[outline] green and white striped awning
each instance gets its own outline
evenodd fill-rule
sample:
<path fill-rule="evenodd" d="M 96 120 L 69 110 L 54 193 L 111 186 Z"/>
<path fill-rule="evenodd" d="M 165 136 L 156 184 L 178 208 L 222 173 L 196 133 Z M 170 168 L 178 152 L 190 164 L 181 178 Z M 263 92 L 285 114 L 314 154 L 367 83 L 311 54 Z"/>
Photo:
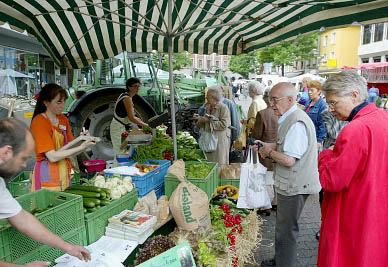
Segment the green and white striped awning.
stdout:
<path fill-rule="evenodd" d="M 8 22 L 14 29 L 25 30 L 40 41 L 58 65 L 77 68 L 89 65 L 92 61 L 111 57 L 123 51 L 136 52 L 149 52 L 153 50 L 168 52 L 168 37 L 172 38 L 173 52 L 187 51 L 191 53 L 206 54 L 214 53 L 223 54 L 238 54 L 251 51 L 294 37 L 299 34 L 313 32 L 325 27 L 349 26 L 352 22 L 369 23 L 387 20 L 388 14 L 388 0 L 364 0 L 353 1 L 345 0 L 276 0 L 167 0 L 38 0 L 0 0 L 0 23 Z"/>

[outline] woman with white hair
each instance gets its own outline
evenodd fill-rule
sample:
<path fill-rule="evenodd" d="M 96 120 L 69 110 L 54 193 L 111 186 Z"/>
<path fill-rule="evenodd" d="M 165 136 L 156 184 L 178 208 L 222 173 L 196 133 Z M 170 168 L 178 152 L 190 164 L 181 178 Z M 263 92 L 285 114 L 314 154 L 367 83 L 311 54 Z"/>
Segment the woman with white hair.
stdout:
<path fill-rule="evenodd" d="M 248 83 L 249 96 L 252 98 L 252 102 L 248 110 L 247 118 L 248 119 L 241 122 L 246 125 L 247 133 L 248 137 L 250 134 L 251 130 L 255 124 L 256 116 L 259 111 L 267 108 L 267 105 L 263 99 L 264 90 L 264 86 L 260 83 L 256 81 L 253 81 Z"/>
<path fill-rule="evenodd" d="M 194 119 L 197 120 L 197 125 L 202 129 L 208 132 L 211 132 L 210 123 L 212 123 L 213 130 L 215 135 L 218 136 L 218 141 L 217 148 L 215 152 L 206 153 L 207 159 L 210 162 L 218 162 L 218 164 L 229 164 L 230 135 L 231 135 L 229 127 L 231 124 L 230 114 L 229 110 L 227 106 L 221 102 L 222 98 L 222 92 L 219 86 L 213 86 L 208 88 L 206 96 L 207 103 L 206 104 L 206 110 L 204 116 L 199 116 L 198 114 L 194 114 Z"/>
<path fill-rule="evenodd" d="M 377 108 L 373 103 L 368 104 L 366 100 L 368 96 L 367 85 L 364 79 L 354 71 L 344 71 L 330 77 L 323 85 L 322 90 L 325 95 L 329 110 L 337 119 L 350 122 L 340 132 L 333 148 L 322 151 L 319 156 L 318 161 L 320 180 L 324 193 L 322 207 L 322 222 L 318 255 L 318 267 L 388 266 L 388 243 L 387 239 L 388 227 L 388 181 L 387 177 L 388 169 L 388 113 Z"/>

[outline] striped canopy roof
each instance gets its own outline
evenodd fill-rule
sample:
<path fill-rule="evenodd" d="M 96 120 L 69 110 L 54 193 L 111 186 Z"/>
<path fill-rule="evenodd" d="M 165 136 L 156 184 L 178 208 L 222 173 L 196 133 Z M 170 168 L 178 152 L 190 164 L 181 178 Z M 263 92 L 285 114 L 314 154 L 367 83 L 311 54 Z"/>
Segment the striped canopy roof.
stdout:
<path fill-rule="evenodd" d="M 39 0 L 0 0 L 0 23 L 8 22 L 14 29 L 25 30 L 40 41 L 58 65 L 77 68 L 89 65 L 93 60 L 108 58 L 118 54 L 122 51 L 135 52 L 149 52 L 153 50 L 168 52 L 168 37 L 172 38 L 173 52 L 187 51 L 191 53 L 206 54 L 215 53 L 232 55 L 251 51 L 294 37 L 298 34 L 316 32 L 322 27 L 349 26 L 352 22 L 367 23 L 383 21 L 388 17 L 388 0 L 360 0 L 354 1 L 344 0 L 205 0 Z"/>

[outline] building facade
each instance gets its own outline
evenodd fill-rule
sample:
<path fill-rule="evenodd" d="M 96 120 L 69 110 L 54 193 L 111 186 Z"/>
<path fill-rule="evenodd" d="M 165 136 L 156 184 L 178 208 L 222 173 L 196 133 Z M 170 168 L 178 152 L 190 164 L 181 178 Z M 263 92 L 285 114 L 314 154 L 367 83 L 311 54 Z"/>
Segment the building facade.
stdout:
<path fill-rule="evenodd" d="M 346 67 L 356 66 L 358 63 L 358 48 L 360 44 L 360 26 L 351 26 L 344 28 L 338 28 L 320 32 L 320 37 L 319 48 L 320 54 L 319 75 L 327 75 L 339 72 L 343 67 L 348 66 Z"/>
<path fill-rule="evenodd" d="M 361 28 L 361 32 L 360 37 L 361 43 L 358 49 L 358 64 L 365 63 L 384 62 L 388 62 L 388 22 L 381 23 L 364 25 Z"/>

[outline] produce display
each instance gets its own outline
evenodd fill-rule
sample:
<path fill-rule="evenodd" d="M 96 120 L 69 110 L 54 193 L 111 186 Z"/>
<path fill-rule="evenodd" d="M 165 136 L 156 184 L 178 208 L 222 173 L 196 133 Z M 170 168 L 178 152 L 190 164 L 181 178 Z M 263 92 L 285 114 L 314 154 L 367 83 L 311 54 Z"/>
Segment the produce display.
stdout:
<path fill-rule="evenodd" d="M 238 188 L 231 185 L 225 185 L 223 186 L 219 186 L 216 191 L 215 194 L 216 195 L 224 195 L 224 197 L 233 198 L 237 199 L 238 197 L 239 190 Z"/>
<path fill-rule="evenodd" d="M 185 176 L 188 178 L 201 178 L 206 179 L 206 178 L 210 172 L 212 170 L 213 166 L 206 163 L 197 163 L 199 164 L 195 164 L 185 165 Z"/>
<path fill-rule="evenodd" d="M 173 142 L 173 138 L 160 136 L 159 137 L 153 138 L 150 145 L 144 145 L 136 147 L 135 152 L 132 159 L 142 164 L 146 160 L 150 159 L 159 160 L 172 160 L 174 156 Z M 184 149 L 193 149 L 197 148 L 197 144 L 194 138 L 188 134 L 189 133 L 184 132 L 178 132 L 177 136 L 178 152 L 178 158 L 188 161 L 196 161 L 200 159 L 198 155 L 193 150 L 189 151 L 181 150 Z M 180 133 L 180 140 L 178 137 L 179 133 Z"/>
<path fill-rule="evenodd" d="M 54 207 L 55 206 L 51 203 L 50 202 L 46 208 L 36 208 L 31 211 L 31 214 L 35 216 Z"/>
<path fill-rule="evenodd" d="M 129 176 L 125 176 L 124 178 L 119 174 L 114 174 L 108 178 L 103 177 L 105 176 L 100 175 L 96 176 L 94 181 L 94 185 L 100 187 L 111 190 L 111 199 L 114 200 L 120 198 L 120 197 L 125 195 L 127 192 L 131 192 L 133 188 L 132 182 L 132 178 Z"/>
<path fill-rule="evenodd" d="M 140 249 L 136 255 L 136 258 L 135 265 L 138 265 L 162 253 L 175 246 L 174 242 L 167 236 L 158 235 L 151 238 L 146 242 L 144 247 Z"/>
<path fill-rule="evenodd" d="M 84 211 L 86 213 L 93 212 L 97 210 L 102 206 L 108 205 L 110 202 L 111 195 L 111 190 L 109 189 L 99 187 L 95 186 L 81 185 L 73 185 L 65 189 L 66 194 L 67 193 L 79 195 L 83 197 L 83 201 Z"/>
<path fill-rule="evenodd" d="M 136 164 L 135 166 L 141 171 L 139 172 L 147 173 L 159 167 L 157 165 L 143 164 Z"/>

